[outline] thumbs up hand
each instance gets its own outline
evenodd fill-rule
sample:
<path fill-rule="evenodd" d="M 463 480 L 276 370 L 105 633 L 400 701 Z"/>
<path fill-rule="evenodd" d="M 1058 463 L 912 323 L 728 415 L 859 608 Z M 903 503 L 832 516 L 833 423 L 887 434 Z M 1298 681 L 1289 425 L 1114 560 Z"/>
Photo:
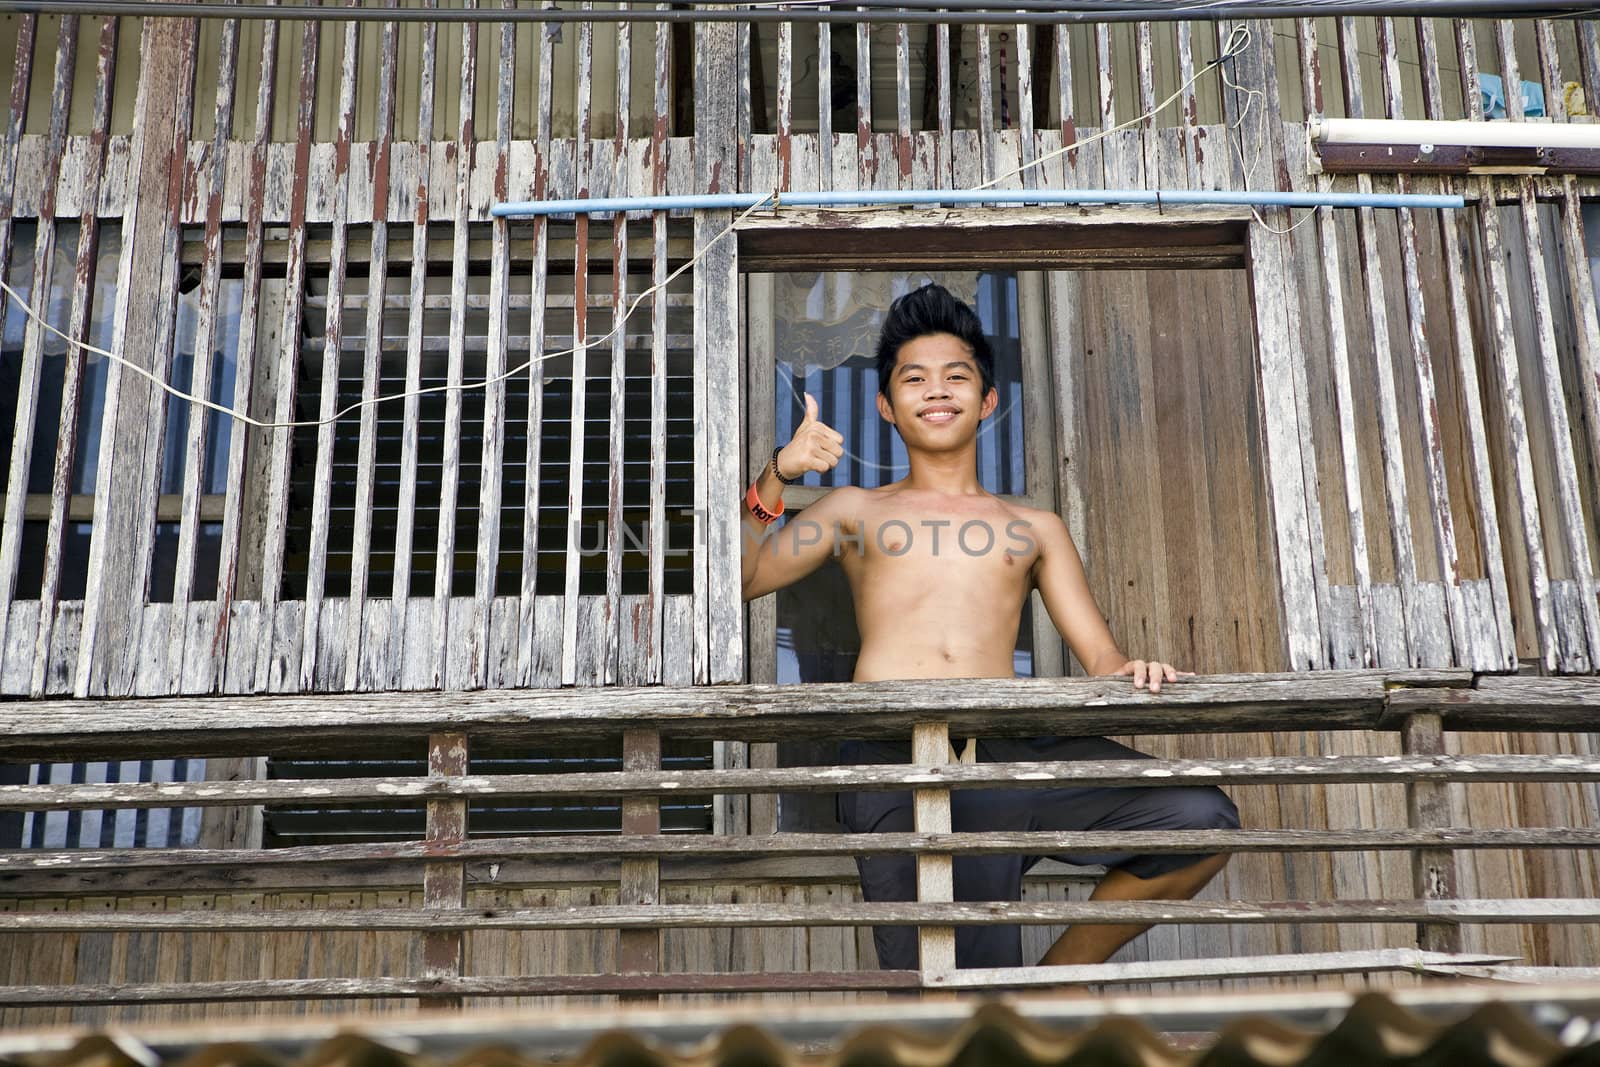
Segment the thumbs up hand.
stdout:
<path fill-rule="evenodd" d="M 818 403 L 811 394 L 805 393 L 805 415 L 790 442 L 781 449 L 777 457 L 777 467 L 784 478 L 795 479 L 810 471 L 824 472 L 833 469 L 838 463 L 844 451 L 842 435 L 818 419 Z"/>

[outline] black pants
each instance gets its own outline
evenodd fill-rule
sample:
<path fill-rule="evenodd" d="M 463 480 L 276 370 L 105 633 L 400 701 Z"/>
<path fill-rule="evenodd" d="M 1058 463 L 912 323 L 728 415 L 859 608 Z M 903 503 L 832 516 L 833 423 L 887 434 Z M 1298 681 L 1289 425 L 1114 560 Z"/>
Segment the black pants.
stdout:
<path fill-rule="evenodd" d="M 954 832 L 1016 831 L 1237 829 L 1240 825 L 1235 804 L 1216 787 L 959 789 L 951 791 L 952 827 Z M 1152 758 L 1102 737 L 979 740 L 978 762 Z M 1019 901 L 1023 874 L 1042 857 L 1006 855 L 956 857 L 953 862 L 954 894 L 957 901 Z M 840 793 L 839 819 L 852 832 L 911 832 L 914 828 L 911 792 Z M 956 927 L 957 967 L 1022 966 L 1019 925 Z M 869 901 L 910 901 L 916 899 L 915 857 L 908 855 L 857 857 L 864 897 Z M 1076 865 L 1102 864 L 1146 879 L 1186 867 L 1207 857 L 1196 855 L 1066 854 L 1052 858 Z M 896 926 L 873 928 L 880 968 L 915 969 L 919 966 L 916 928 Z M 842 764 L 910 763 L 909 743 L 850 741 L 840 746 Z"/>

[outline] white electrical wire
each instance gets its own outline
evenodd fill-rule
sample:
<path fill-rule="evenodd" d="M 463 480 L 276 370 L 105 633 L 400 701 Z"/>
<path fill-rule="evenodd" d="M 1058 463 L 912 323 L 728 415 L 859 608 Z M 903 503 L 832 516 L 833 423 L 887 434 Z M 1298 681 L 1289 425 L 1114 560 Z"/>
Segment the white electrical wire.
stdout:
<path fill-rule="evenodd" d="M 1219 75 L 1225 87 L 1244 95 L 1244 103 L 1238 118 L 1234 123 L 1226 124 L 1224 138 L 1229 148 L 1236 154 L 1241 170 L 1241 176 L 1247 188 L 1250 174 L 1255 160 L 1259 159 L 1259 139 L 1256 143 L 1256 150 L 1248 160 L 1245 153 L 1243 126 L 1257 97 L 1262 99 L 1261 120 L 1265 122 L 1264 91 L 1238 84 L 1224 67 Z M 1256 206 L 1252 204 L 1250 210 L 1255 222 L 1267 231 L 1277 236 L 1287 236 L 1316 216 L 1316 211 L 1310 211 L 1298 221 L 1285 228 L 1274 227 L 1265 220 Z M 1241 24 L 1234 32 L 1244 30 L 1247 43 L 1250 35 L 1248 29 Z"/>
<path fill-rule="evenodd" d="M 638 293 L 606 334 L 566 349 L 545 353 L 536 359 L 531 358 L 498 375 L 478 381 L 433 386 L 356 401 L 325 419 L 273 422 L 259 420 L 237 410 L 184 391 L 164 381 L 145 368 L 115 352 L 76 339 L 51 324 L 20 293 L 0 278 L 0 290 L 20 305 L 26 315 L 44 329 L 78 350 L 101 356 L 142 377 L 174 399 L 227 416 L 259 430 L 316 428 L 335 422 L 367 406 L 435 393 L 484 389 L 526 372 L 533 364 L 597 347 L 621 331 L 638 306 L 689 270 L 751 214 L 770 204 L 775 214 L 781 207 L 781 193 L 776 191 L 743 211 L 698 251 L 663 280 Z M 1083 147 L 1120 130 L 1135 126 L 1163 111 L 1209 71 L 1220 68 L 1250 45 L 1251 33 L 1241 24 L 1231 32 L 1220 55 L 1148 112 L 1054 150 L 1014 170 L 973 187 L 973 192 L 990 188 L 1062 154 Z M 1260 96 L 1260 92 L 1235 85 L 1223 69 L 1223 82 L 1243 92 Z M 1257 212 L 1256 220 L 1266 226 Z"/>

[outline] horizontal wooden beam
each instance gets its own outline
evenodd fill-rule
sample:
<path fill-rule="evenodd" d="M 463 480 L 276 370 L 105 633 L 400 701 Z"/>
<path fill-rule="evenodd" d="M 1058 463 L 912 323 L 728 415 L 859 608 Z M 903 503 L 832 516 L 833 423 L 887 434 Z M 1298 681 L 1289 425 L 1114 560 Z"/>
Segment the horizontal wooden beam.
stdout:
<path fill-rule="evenodd" d="M 395 777 L 338 779 L 62 784 L 0 786 L 0 811 L 77 810 L 309 803 L 377 803 L 401 806 L 440 798 L 617 797 L 888 791 L 934 786 L 953 788 L 1178 787 L 1201 785 L 1453 782 L 1600 782 L 1600 756 L 1491 754 L 1466 756 L 1377 756 L 1255 757 L 1207 760 L 1101 760 L 947 765 L 935 767 L 880 765 L 553 774 L 468 775 L 459 778 Z"/>
<path fill-rule="evenodd" d="M 429 733 L 465 732 L 480 746 L 560 742 L 618 736 L 625 729 L 659 729 L 664 736 L 758 741 L 802 738 L 909 737 L 914 724 L 938 718 L 959 735 L 1152 734 L 1370 728 L 1376 726 L 1393 689 L 1414 686 L 1469 686 L 1471 671 L 1372 671 L 1220 675 L 1185 680 L 1152 694 L 1118 678 L 968 679 L 683 687 L 623 687 L 360 694 L 274 695 L 0 702 L 0 760 L 20 761 L 348 753 L 353 744 L 369 755 L 421 750 Z"/>
<path fill-rule="evenodd" d="M 997 209 L 941 209 L 785 210 L 776 216 L 753 215 L 738 226 L 740 269 L 755 272 L 807 269 L 930 269 L 958 265 L 970 268 L 992 262 L 1013 269 L 1238 268 L 1244 266 L 1244 237 L 1250 217 L 1248 211 L 1110 206 Z M 980 229 L 984 235 L 980 248 L 972 235 Z"/>
<path fill-rule="evenodd" d="M 364 931 L 651 929 L 906 925 L 1082 924 L 1103 925 L 1177 923 L 1219 924 L 1324 923 L 1555 923 L 1600 921 L 1600 900 L 1571 898 L 1529 898 L 1512 900 L 1232 901 L 918 902 L 846 902 L 835 904 L 678 904 L 519 909 L 484 908 L 278 909 L 255 911 L 176 910 L 163 912 L 104 911 L 0 912 L 0 932 L 24 933 L 205 931 L 280 932 L 285 930 Z"/>
<path fill-rule="evenodd" d="M 256 1000 L 358 999 L 427 996 L 527 996 L 858 991 L 931 988 L 985 989 L 1203 979 L 1290 976 L 1405 970 L 1476 972 L 1514 959 L 1506 956 L 1422 952 L 1412 949 L 1383 950 L 1099 964 L 1082 966 L 972 969 L 924 976 L 912 970 L 564 975 L 533 976 L 468 976 L 431 979 L 411 977 L 278 979 L 176 983 L 131 983 L 64 985 L 19 985 L 0 987 L 0 1003 L 12 1006 L 65 1004 L 192 1003 Z"/>
<path fill-rule="evenodd" d="M 72 494 L 67 501 L 66 520 L 72 522 L 90 522 L 94 521 L 95 497 L 91 494 Z M 25 496 L 23 507 L 24 521 L 48 521 L 51 513 L 52 499 L 49 493 L 30 493 Z M 182 519 L 182 494 L 161 494 L 157 499 L 156 522 L 177 522 Z M 224 494 L 201 494 L 198 516 L 201 522 L 220 522 L 223 518 Z M 6 494 L 0 492 L 0 510 L 6 506 Z"/>
<path fill-rule="evenodd" d="M 921 988 L 921 976 L 915 971 L 817 971 L 753 973 L 645 973 L 527 976 L 397 977 L 282 979 L 179 983 L 143 983 L 42 986 L 0 986 L 0 1004 L 11 1005 L 225 1002 L 239 1000 L 345 1000 L 402 997 L 535 996 L 791 992 L 839 992 Z"/>
<path fill-rule="evenodd" d="M 1590 732 L 1600 720 L 1600 678 L 1589 676 L 1545 677 L 1484 676 L 1474 687 L 1462 687 L 1450 693 L 1418 689 L 1398 689 L 1390 694 L 1380 725 L 1396 725 L 1408 715 L 1425 712 L 1439 712 L 1446 730 L 1528 730 L 1527 723 L 1536 723 L 1538 728 Z"/>
<path fill-rule="evenodd" d="M 1309 953 L 1203 959 L 1154 960 L 1092 965 L 1040 966 L 1013 968 L 973 968 L 923 976 L 926 987 L 955 989 L 1016 988 L 1154 981 L 1213 980 L 1398 971 L 1420 971 L 1436 967 L 1476 968 L 1505 963 L 1515 957 L 1484 956 L 1465 953 L 1428 952 L 1415 949 L 1387 949 L 1379 950 Z"/>
<path fill-rule="evenodd" d="M 783 833 L 759 836 L 686 834 L 514 837 L 477 839 L 450 846 L 420 842 L 312 846 L 259 850 L 137 849 L 17 850 L 0 853 L 0 878 L 13 872 L 168 868 L 184 872 L 200 867 L 278 866 L 309 864 L 410 863 L 456 860 L 474 862 L 532 856 L 546 860 L 619 857 L 702 858 L 887 855 L 932 852 L 964 855 L 1187 854 L 1222 852 L 1391 851 L 1424 848 L 1494 849 L 1509 848 L 1600 848 L 1600 829 L 1544 827 L 1540 828 L 1325 830 L 1044 831 L 961 833 Z"/>
<path fill-rule="evenodd" d="M 180 893 L 237 893 L 281 891 L 414 890 L 420 880 L 420 864 L 384 862 L 329 863 L 318 865 L 259 865 L 247 860 L 231 866 L 38 869 L 0 872 L 0 895 L 17 899 Z M 859 874 L 853 857 L 765 857 L 666 857 L 661 860 L 662 882 L 683 885 L 855 885 Z M 468 888 L 516 889 L 585 887 L 617 883 L 621 862 L 618 858 L 561 860 L 525 857 L 470 861 L 467 865 Z M 1100 866 L 1078 867 L 1043 861 L 1025 876 L 1032 882 L 1080 882 L 1092 886 L 1105 871 Z"/>

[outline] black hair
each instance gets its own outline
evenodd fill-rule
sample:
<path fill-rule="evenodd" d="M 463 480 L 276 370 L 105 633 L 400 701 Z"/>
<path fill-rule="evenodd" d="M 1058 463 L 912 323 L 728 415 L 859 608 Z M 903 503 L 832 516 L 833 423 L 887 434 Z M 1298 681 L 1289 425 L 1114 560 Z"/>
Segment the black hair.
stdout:
<path fill-rule="evenodd" d="M 901 296 L 892 303 L 883 324 L 876 352 L 879 392 L 890 399 L 889 383 L 902 345 L 920 337 L 943 333 L 952 335 L 970 348 L 978 368 L 981 381 L 981 395 L 986 396 L 994 384 L 994 354 L 978 316 L 971 308 L 940 285 L 931 282 Z"/>

